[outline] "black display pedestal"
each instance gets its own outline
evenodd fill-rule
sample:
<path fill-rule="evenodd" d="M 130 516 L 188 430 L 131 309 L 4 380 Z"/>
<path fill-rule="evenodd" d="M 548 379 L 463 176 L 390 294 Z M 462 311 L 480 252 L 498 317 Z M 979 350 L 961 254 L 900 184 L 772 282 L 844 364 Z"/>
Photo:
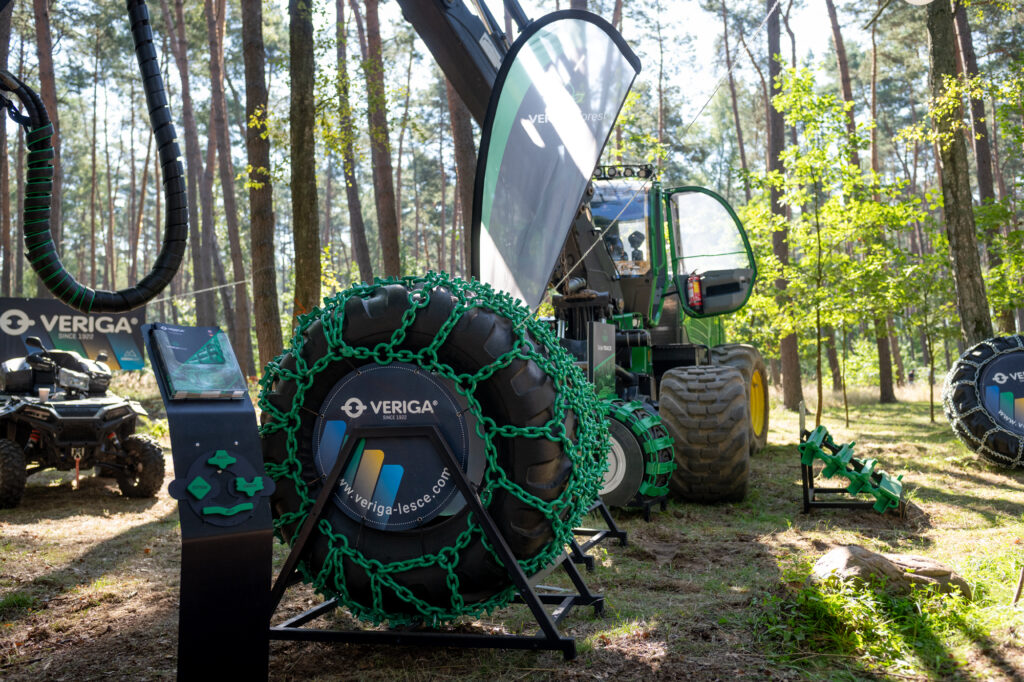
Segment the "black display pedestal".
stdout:
<path fill-rule="evenodd" d="M 567 661 L 576 657 L 575 639 L 560 634 L 557 626 L 575 606 L 593 606 L 597 615 L 603 613 L 604 597 L 590 593 L 578 571 L 564 553 L 554 568 L 562 567 L 573 583 L 575 591 L 557 591 L 535 586 L 525 575 L 500 531 L 483 505 L 472 483 L 467 479 L 451 449 L 435 426 L 400 426 L 384 428 L 354 428 L 349 434 L 310 512 L 297 535 L 291 551 L 276 579 L 271 594 L 269 614 L 275 612 L 288 586 L 297 582 L 296 568 L 305 551 L 312 532 L 322 516 L 324 508 L 338 484 L 344 466 L 360 440 L 371 438 L 400 437 L 428 439 L 443 459 L 443 465 L 455 473 L 454 480 L 518 591 L 517 602 L 528 606 L 539 628 L 535 636 L 470 634 L 417 630 L 323 630 L 302 627 L 307 623 L 337 607 L 336 601 L 332 599 L 270 628 L 270 639 L 389 645 L 440 646 L 482 648 L 548 650 L 561 651 Z M 549 613 L 544 605 L 555 605 L 554 611 Z"/>

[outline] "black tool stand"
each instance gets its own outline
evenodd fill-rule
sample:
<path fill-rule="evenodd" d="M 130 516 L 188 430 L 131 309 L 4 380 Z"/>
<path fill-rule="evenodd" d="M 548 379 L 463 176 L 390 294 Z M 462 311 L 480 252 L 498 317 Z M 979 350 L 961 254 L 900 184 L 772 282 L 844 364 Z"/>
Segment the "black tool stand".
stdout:
<path fill-rule="evenodd" d="M 497 526 L 483 505 L 474 487 L 466 477 L 454 454 L 436 427 L 407 426 L 382 428 L 355 428 L 351 431 L 310 512 L 302 526 L 289 554 L 273 586 L 269 614 L 275 612 L 288 586 L 297 582 L 296 567 L 306 551 L 307 543 L 340 479 L 344 467 L 358 443 L 363 439 L 404 437 L 429 439 L 441 455 L 449 471 L 455 472 L 454 480 L 518 591 L 517 601 L 529 607 L 539 627 L 535 636 L 466 634 L 418 630 L 355 630 L 345 631 L 304 628 L 305 624 L 337 608 L 337 601 L 332 599 L 270 628 L 270 638 L 276 640 L 334 642 L 341 643 L 544 650 L 561 651 L 567 661 L 576 657 L 575 639 L 560 634 L 558 625 L 574 606 L 593 606 L 599 616 L 603 611 L 603 596 L 591 594 L 572 563 L 563 559 L 543 575 L 560 566 L 567 572 L 577 592 L 556 591 L 552 588 L 537 588 L 526 576 Z M 556 605 L 554 612 L 549 614 L 544 604 Z M 534 576 L 534 583 L 542 576 Z"/>
<path fill-rule="evenodd" d="M 663 513 L 667 508 L 668 494 L 650 498 L 646 498 L 635 506 L 639 507 L 642 511 L 645 522 L 652 522 L 652 509 L 657 505 Z"/>
<path fill-rule="evenodd" d="M 572 534 L 589 538 L 581 544 L 575 538 L 571 541 L 569 549 L 573 563 L 584 565 L 587 571 L 594 571 L 594 558 L 585 554 L 588 550 L 608 538 L 618 539 L 620 547 L 628 544 L 627 532 L 619 528 L 605 503 L 599 498 L 591 505 L 587 513 L 598 511 L 605 521 L 605 528 L 574 528 Z"/>
<path fill-rule="evenodd" d="M 182 539 L 177 679 L 181 680 L 222 679 L 267 679 L 269 643 L 267 636 L 269 589 L 272 572 L 272 520 L 268 499 L 275 485 L 264 473 L 254 409 L 247 395 L 241 399 L 172 400 L 151 344 L 151 325 L 143 325 L 143 337 L 168 415 L 175 479 L 169 486 L 170 495 L 178 500 Z"/>

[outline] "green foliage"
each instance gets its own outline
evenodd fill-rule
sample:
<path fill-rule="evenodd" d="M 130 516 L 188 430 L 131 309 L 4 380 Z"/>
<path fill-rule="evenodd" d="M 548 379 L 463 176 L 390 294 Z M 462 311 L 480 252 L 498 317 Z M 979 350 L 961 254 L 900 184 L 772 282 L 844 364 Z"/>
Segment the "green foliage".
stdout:
<path fill-rule="evenodd" d="M 984 639 L 989 635 L 984 608 L 995 606 L 983 599 L 980 604 L 966 599 L 960 593 L 942 594 L 933 589 L 916 588 L 907 596 L 898 596 L 839 578 L 832 578 L 821 583 L 800 583 L 810 575 L 805 566 L 789 572 L 788 584 L 801 586 L 783 588 L 780 593 L 765 596 L 760 601 L 753 625 L 759 639 L 773 651 L 780 661 L 813 663 L 816 656 L 856 659 L 867 671 L 878 670 L 900 674 L 927 674 L 941 679 L 955 676 L 964 663 L 950 652 L 951 645 Z"/>

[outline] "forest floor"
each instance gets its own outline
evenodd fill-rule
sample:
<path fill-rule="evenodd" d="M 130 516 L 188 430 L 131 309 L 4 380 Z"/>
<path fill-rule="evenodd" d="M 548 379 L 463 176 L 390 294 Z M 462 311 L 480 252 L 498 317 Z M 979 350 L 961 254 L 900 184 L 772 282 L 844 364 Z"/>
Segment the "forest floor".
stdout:
<path fill-rule="evenodd" d="M 598 565 L 584 576 L 592 590 L 606 595 L 605 616 L 577 608 L 562 625 L 576 640 L 580 655 L 568 663 L 557 653 L 414 648 L 397 651 L 379 647 L 276 642 L 271 645 L 270 677 L 277 680 L 592 679 L 760 680 L 765 679 L 1024 679 L 1024 609 L 1010 606 L 1018 572 L 1024 561 L 1024 473 L 987 467 L 955 440 L 940 410 L 930 423 L 927 394 L 917 390 L 895 405 L 877 405 L 861 397 L 850 409 L 850 428 L 844 425 L 841 408 L 828 403 L 824 421 L 838 443 L 856 440 L 856 456 L 877 458 L 886 471 L 903 476 L 912 511 L 904 517 L 867 510 L 825 509 L 802 515 L 796 414 L 773 409 L 769 447 L 752 460 L 748 498 L 740 504 L 708 506 L 673 503 L 648 524 L 636 513 L 615 512 L 629 536 L 627 547 L 609 541 L 590 551 Z M 68 475 L 34 475 L 19 509 L 0 511 L 0 680 L 166 679 L 175 677 L 180 533 L 175 503 L 164 490 L 153 500 L 122 498 L 113 480 L 86 477 L 74 492 Z M 951 565 L 971 582 L 976 601 L 923 597 L 913 604 L 809 586 L 805 581 L 810 565 L 831 547 L 855 543 L 878 551 L 927 555 Z M 528 627 L 528 611 L 519 605 L 462 627 L 463 631 L 516 632 Z M 291 588 L 281 608 L 292 613 L 320 599 L 306 587 Z M 337 611 L 333 624 L 353 628 L 350 616 Z M 279 567 L 286 553 L 278 546 L 274 560 Z"/>

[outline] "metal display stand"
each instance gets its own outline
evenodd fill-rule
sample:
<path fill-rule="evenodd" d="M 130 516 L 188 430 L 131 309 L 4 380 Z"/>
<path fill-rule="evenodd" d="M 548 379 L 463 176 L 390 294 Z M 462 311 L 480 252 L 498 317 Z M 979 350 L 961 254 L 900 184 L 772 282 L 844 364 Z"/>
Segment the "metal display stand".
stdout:
<path fill-rule="evenodd" d="M 169 485 L 170 495 L 178 501 L 182 541 L 177 675 L 179 680 L 222 679 L 266 679 L 268 670 L 269 643 L 266 634 L 272 564 L 272 519 L 268 498 L 275 488 L 272 480 L 263 475 L 264 470 L 254 408 L 247 395 L 240 399 L 171 399 L 160 359 L 154 351 L 151 335 L 153 325 L 142 326 L 143 337 L 166 410 L 170 431 L 175 480 Z"/>
<path fill-rule="evenodd" d="M 573 530 L 573 535 L 588 537 L 582 544 L 574 538 L 570 543 L 569 550 L 572 562 L 584 565 L 587 571 L 594 571 L 594 558 L 585 554 L 588 550 L 608 538 L 619 539 L 619 546 L 626 546 L 628 542 L 627 532 L 618 527 L 607 506 L 599 497 L 587 511 L 588 514 L 595 511 L 599 512 L 605 522 L 606 528 L 577 528 Z"/>
<path fill-rule="evenodd" d="M 539 628 L 535 636 L 467 634 L 430 631 L 325 630 L 302 627 L 312 620 L 340 606 L 334 598 L 268 629 L 272 640 L 307 641 L 386 645 L 443 646 L 479 648 L 546 650 L 561 651 L 566 661 L 576 657 L 575 639 L 560 634 L 557 626 L 575 606 L 594 606 L 596 616 L 603 613 L 604 596 L 591 593 L 573 564 L 564 553 L 559 561 L 532 581 L 526 576 L 497 526 L 483 505 L 473 485 L 465 475 L 449 445 L 435 426 L 383 427 L 357 427 L 350 432 L 309 514 L 303 524 L 270 593 L 269 612 L 272 618 L 288 586 L 296 582 L 298 562 L 302 559 L 313 531 L 322 517 L 324 508 L 337 486 L 344 467 L 359 441 L 370 438 L 396 437 L 427 438 L 450 471 L 455 472 L 454 480 L 518 591 L 516 601 L 528 606 Z M 575 592 L 534 586 L 535 582 L 559 567 L 565 571 L 575 587 Z M 544 605 L 556 605 L 552 614 L 545 609 Z"/>

